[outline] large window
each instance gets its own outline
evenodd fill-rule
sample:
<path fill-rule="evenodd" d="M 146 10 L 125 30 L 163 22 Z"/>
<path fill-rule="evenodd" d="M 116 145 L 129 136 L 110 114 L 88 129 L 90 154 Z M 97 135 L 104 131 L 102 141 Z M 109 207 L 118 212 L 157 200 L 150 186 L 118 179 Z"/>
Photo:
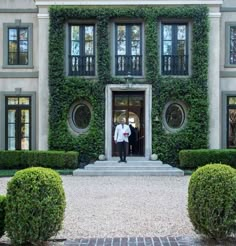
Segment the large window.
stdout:
<path fill-rule="evenodd" d="M 230 64 L 235 64 L 236 66 L 236 26 L 230 26 L 230 58 L 229 60 Z"/>
<path fill-rule="evenodd" d="M 8 65 L 28 65 L 28 53 L 29 47 L 28 32 L 29 34 L 28 28 L 21 28 L 17 27 L 19 28 L 8 28 Z"/>
<path fill-rule="evenodd" d="M 94 25 L 70 25 L 69 32 L 69 41 L 70 45 L 69 50 L 69 75 L 80 76 L 94 76 L 95 74 L 95 42 L 94 37 L 95 29 Z"/>
<path fill-rule="evenodd" d="M 6 97 L 6 103 L 5 101 L 6 109 L 6 135 L 5 133 L 6 138 L 5 142 L 6 144 L 5 148 L 8 150 L 30 150 L 31 148 L 31 97 L 18 97 L 14 96 L 12 97 L 8 96 L 10 97 Z"/>
<path fill-rule="evenodd" d="M 141 33 L 142 33 L 140 24 L 117 24 L 116 27 L 116 38 L 115 65 L 115 71 L 116 75 L 129 75 L 138 76 L 142 75 L 142 37 Z"/>
<path fill-rule="evenodd" d="M 228 96 L 227 99 L 227 147 L 230 148 L 236 148 L 236 96 Z"/>
<path fill-rule="evenodd" d="M 3 23 L 3 68 L 33 68 L 33 23 L 22 23 L 21 20 L 16 20 L 15 23 Z"/>
<path fill-rule="evenodd" d="M 165 75 L 188 75 L 188 26 L 185 24 L 171 24 L 167 23 L 162 25 L 162 58 L 161 62 L 162 66 L 162 74 Z"/>

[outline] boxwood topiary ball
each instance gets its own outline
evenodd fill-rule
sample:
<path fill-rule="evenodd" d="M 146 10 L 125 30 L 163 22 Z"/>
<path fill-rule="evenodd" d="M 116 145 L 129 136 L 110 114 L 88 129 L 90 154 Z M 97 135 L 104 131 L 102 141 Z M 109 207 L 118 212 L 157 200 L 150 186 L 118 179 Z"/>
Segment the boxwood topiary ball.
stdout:
<path fill-rule="evenodd" d="M 188 211 L 190 219 L 196 231 L 197 232 L 205 235 L 211 238 L 222 239 L 234 233 L 236 229 L 236 185 L 236 171 L 229 166 L 220 164 L 210 164 L 198 169 L 191 177 L 191 178 L 188 190 Z"/>
<path fill-rule="evenodd" d="M 61 178 L 54 170 L 38 167 L 40 168 L 33 167 L 18 171 L 12 179 L 8 183 L 6 205 L 6 216 L 5 220 L 6 226 L 5 228 L 8 235 L 12 242 L 17 245 L 31 243 L 38 243 L 47 240 L 58 232 L 61 228 L 64 215 L 65 205 L 65 196 Z"/>
<path fill-rule="evenodd" d="M 4 225 L 5 211 L 5 203 L 6 197 L 2 195 L 0 195 L 0 238 L 4 235 L 4 231 L 5 223 Z"/>

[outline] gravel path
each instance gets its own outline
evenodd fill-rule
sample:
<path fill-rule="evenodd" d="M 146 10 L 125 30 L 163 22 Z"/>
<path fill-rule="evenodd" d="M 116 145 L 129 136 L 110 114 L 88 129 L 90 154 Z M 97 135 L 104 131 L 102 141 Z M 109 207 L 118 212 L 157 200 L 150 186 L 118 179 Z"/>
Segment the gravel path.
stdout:
<path fill-rule="evenodd" d="M 178 177 L 82 177 L 62 176 L 66 195 L 67 204 L 64 222 L 64 228 L 56 237 L 61 238 L 71 239 L 80 238 L 107 237 L 170 236 L 177 236 L 184 235 L 197 237 L 193 230 L 187 214 L 187 191 L 190 176 Z M 6 193 L 6 184 L 9 178 L 0 178 L 0 194 Z"/>

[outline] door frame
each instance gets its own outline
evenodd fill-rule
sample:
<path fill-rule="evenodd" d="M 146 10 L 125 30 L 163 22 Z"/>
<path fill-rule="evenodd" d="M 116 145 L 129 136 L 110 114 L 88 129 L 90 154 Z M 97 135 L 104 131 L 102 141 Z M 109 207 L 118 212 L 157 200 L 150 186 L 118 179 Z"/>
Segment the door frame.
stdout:
<path fill-rule="evenodd" d="M 112 97 L 113 91 L 143 91 L 145 96 L 145 107 L 144 105 L 145 111 L 144 119 L 145 123 L 145 143 L 144 156 L 146 160 L 150 159 L 150 156 L 152 152 L 152 112 L 152 87 L 153 86 L 145 84 L 147 85 L 141 84 L 143 85 L 135 84 L 111 84 L 106 86 L 105 93 L 105 155 L 107 160 L 111 160 L 112 158 L 112 142 L 113 138 L 112 133 L 112 107 L 113 109 L 112 101 Z"/>

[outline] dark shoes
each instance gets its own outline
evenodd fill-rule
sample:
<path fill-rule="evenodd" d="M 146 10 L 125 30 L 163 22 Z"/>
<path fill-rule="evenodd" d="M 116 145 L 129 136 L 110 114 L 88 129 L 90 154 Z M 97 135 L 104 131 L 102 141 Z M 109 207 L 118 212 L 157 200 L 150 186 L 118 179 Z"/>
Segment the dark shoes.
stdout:
<path fill-rule="evenodd" d="M 125 160 L 119 160 L 118 163 L 125 162 L 123 163 L 127 163 L 127 161 Z"/>

